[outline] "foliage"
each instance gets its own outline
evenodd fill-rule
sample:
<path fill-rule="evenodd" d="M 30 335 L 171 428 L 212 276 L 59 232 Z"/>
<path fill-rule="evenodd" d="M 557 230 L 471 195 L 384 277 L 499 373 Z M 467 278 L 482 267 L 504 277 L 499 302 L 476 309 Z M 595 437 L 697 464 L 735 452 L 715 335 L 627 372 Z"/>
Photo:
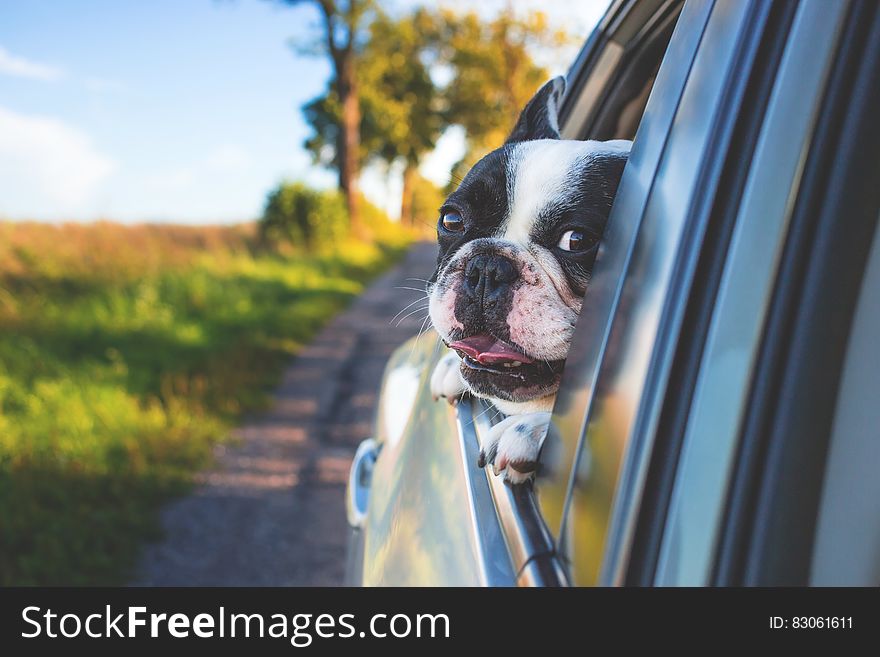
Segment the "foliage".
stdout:
<path fill-rule="evenodd" d="M 338 190 L 319 190 L 311 188 L 300 182 L 283 182 L 268 195 L 265 209 L 258 226 L 262 244 L 276 248 L 287 248 L 317 250 L 323 252 L 333 251 L 352 237 L 345 200 Z M 375 238 L 398 245 L 407 239 L 408 233 L 397 225 L 391 223 L 383 212 L 362 198 L 361 203 L 364 224 Z"/>
<path fill-rule="evenodd" d="M 245 412 L 261 408 L 285 361 L 332 315 L 363 289 L 365 282 L 400 252 L 400 248 L 344 241 L 334 253 L 283 257 L 257 249 L 254 226 L 189 228 L 170 226 L 0 224 L 0 584 L 113 584 L 126 579 L 143 539 L 158 536 L 157 509 L 163 501 L 185 489 L 194 471 L 209 462 L 212 448 Z"/>
<path fill-rule="evenodd" d="M 473 12 L 460 14 L 447 10 L 441 11 L 443 57 L 453 74 L 445 89 L 446 109 L 451 121 L 464 127 L 467 137 L 468 149 L 462 160 L 454 166 L 452 179 L 460 177 L 481 157 L 502 144 L 513 127 L 521 110 L 551 74 L 535 62 L 532 54 L 539 49 L 564 46 L 571 38 L 562 30 L 553 28 L 544 12 L 534 11 L 520 18 L 509 8 L 487 22 Z"/>
<path fill-rule="evenodd" d="M 317 49 L 328 56 L 333 73 L 330 83 L 334 101 L 338 110 L 333 145 L 334 156 L 333 163 L 338 172 L 339 188 L 344 194 L 352 231 L 360 237 L 368 236 L 362 221 L 361 199 L 358 189 L 361 114 L 360 109 L 360 95 L 356 73 L 357 63 L 363 46 L 365 29 L 370 23 L 375 12 L 375 0 L 282 0 L 287 5 L 299 5 L 308 1 L 315 5 L 322 20 Z M 299 48 L 301 52 L 315 49 L 307 47 Z"/>
<path fill-rule="evenodd" d="M 473 13 L 420 8 L 396 18 L 377 11 L 369 24 L 366 38 L 355 62 L 360 114 L 359 167 L 377 159 L 387 164 L 401 161 L 406 169 L 417 169 L 423 157 L 435 147 L 444 130 L 455 124 L 465 128 L 469 150 L 454 172 L 460 175 L 488 151 L 500 145 L 514 124 L 522 107 L 549 77 L 549 72 L 534 61 L 533 55 L 538 49 L 562 46 L 570 39 L 564 32 L 551 27 L 545 14 L 537 11 L 519 17 L 509 8 L 488 21 Z M 343 118 L 338 96 L 332 84 L 326 93 L 303 106 L 304 117 L 314 131 L 305 144 L 318 164 L 339 167 L 337 146 Z M 402 214 L 411 213 L 413 189 L 406 174 Z"/>
<path fill-rule="evenodd" d="M 259 224 L 261 236 L 265 242 L 274 244 L 288 243 L 296 247 L 312 248 L 320 244 L 327 244 L 346 237 L 348 229 L 348 217 L 344 200 L 338 193 L 312 189 L 299 182 L 283 183 L 269 194 L 263 216 Z"/>
<path fill-rule="evenodd" d="M 508 9 L 487 22 L 473 12 L 459 14 L 446 10 L 441 14 L 444 56 L 453 74 L 446 88 L 447 111 L 454 122 L 464 127 L 471 145 L 477 149 L 492 149 L 500 146 L 515 123 L 521 110 L 539 87 L 549 79 L 550 73 L 534 61 L 532 54 L 539 48 L 561 46 L 568 38 L 564 32 L 552 28 L 543 12 L 538 11 L 519 17 Z"/>
<path fill-rule="evenodd" d="M 436 17 L 421 8 L 413 13 L 396 19 L 380 13 L 370 25 L 369 40 L 365 46 L 357 71 L 361 92 L 362 114 L 362 142 L 372 155 L 390 163 L 399 159 L 412 166 L 418 166 L 423 156 L 434 148 L 445 126 L 439 89 L 432 80 L 429 68 L 435 43 Z"/>

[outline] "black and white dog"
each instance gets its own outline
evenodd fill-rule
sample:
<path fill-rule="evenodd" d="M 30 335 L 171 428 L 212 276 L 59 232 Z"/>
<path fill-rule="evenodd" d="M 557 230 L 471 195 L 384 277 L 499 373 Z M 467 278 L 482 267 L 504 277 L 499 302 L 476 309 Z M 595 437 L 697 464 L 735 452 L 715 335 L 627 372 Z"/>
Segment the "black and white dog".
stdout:
<path fill-rule="evenodd" d="M 489 400 L 508 417 L 493 427 L 481 452 L 480 465 L 490 464 L 511 483 L 523 483 L 533 475 L 550 418 L 550 412 L 606 222 L 632 142 L 619 140 L 607 142 L 560 140 L 557 109 L 566 83 L 561 76 L 545 84 L 525 107 L 507 143 L 478 162 L 442 206 L 438 229 L 440 253 L 436 270 L 428 286 L 430 319 L 446 345 L 453 350 L 441 359 L 431 377 L 432 395 L 452 400 L 467 392 Z"/>

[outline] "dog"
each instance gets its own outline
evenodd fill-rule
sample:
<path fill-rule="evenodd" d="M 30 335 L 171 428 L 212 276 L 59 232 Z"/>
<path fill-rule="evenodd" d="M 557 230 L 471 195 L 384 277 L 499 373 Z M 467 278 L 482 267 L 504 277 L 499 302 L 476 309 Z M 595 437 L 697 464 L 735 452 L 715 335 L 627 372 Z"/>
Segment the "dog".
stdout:
<path fill-rule="evenodd" d="M 580 141 L 560 139 L 558 112 L 566 81 L 559 76 L 546 83 L 526 105 L 506 142 L 477 162 L 441 207 L 437 230 L 440 249 L 436 269 L 427 286 L 430 320 L 449 352 L 440 359 L 429 379 L 434 400 L 445 397 L 451 402 L 468 393 L 489 401 L 508 417 L 493 427 L 481 449 L 479 466 L 492 465 L 495 474 L 516 485 L 534 477 L 564 364 L 606 223 L 631 146 L 631 141 Z"/>

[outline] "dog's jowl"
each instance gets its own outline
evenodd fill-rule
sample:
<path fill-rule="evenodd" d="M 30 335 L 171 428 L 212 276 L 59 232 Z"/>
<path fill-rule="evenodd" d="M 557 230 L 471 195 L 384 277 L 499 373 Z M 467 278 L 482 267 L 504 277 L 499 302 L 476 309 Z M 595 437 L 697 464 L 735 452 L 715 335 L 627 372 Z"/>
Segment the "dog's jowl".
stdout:
<path fill-rule="evenodd" d="M 559 380 L 605 226 L 630 148 L 630 141 L 586 141 L 560 140 L 557 111 L 564 88 L 564 78 L 555 78 L 542 87 L 524 109 L 507 143 L 478 162 L 444 203 L 438 223 L 439 260 L 428 289 L 431 321 L 450 351 L 438 364 L 430 383 L 435 397 L 456 398 L 467 391 L 490 401 L 509 417 L 494 426 L 481 453 L 481 465 L 488 464 L 512 483 L 528 480 L 535 470 Z"/>

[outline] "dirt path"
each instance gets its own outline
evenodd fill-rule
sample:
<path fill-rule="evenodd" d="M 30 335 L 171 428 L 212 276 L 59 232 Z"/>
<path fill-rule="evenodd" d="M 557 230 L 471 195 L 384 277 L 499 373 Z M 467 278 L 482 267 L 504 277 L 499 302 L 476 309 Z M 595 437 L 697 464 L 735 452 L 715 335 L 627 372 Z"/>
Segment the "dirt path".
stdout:
<path fill-rule="evenodd" d="M 145 548 L 134 585 L 256 585 L 338 585 L 342 583 L 347 535 L 343 499 L 350 462 L 359 441 L 370 435 L 379 381 L 387 358 L 399 344 L 417 332 L 423 313 L 419 312 L 396 327 L 388 322 L 405 304 L 418 298 L 415 292 L 400 290 L 395 286 L 422 287 L 418 281 L 405 280 L 411 277 L 427 278 L 437 254 L 434 244 L 417 244 L 399 265 L 372 284 L 347 310 L 333 320 L 287 369 L 270 410 L 236 430 L 241 443 L 227 447 L 219 454 L 216 468 L 201 475 L 194 493 L 171 504 L 163 513 L 164 541 Z"/>

